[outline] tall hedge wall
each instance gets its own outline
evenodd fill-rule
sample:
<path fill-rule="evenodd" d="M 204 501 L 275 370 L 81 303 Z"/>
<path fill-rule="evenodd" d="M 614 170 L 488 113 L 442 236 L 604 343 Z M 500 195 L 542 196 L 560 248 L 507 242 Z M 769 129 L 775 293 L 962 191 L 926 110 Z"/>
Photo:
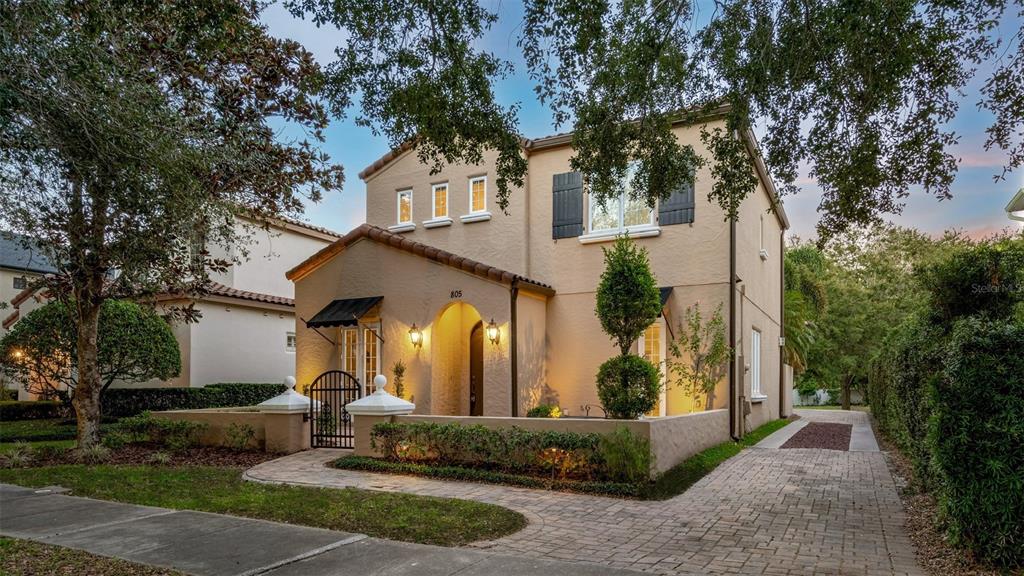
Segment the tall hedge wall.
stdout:
<path fill-rule="evenodd" d="M 284 392 L 287 388 L 282 384 L 242 383 L 219 383 L 200 388 L 142 388 L 108 389 L 102 396 L 102 411 L 105 416 L 117 418 L 131 416 L 147 411 L 156 411 L 213 408 L 243 406 L 252 406 Z"/>

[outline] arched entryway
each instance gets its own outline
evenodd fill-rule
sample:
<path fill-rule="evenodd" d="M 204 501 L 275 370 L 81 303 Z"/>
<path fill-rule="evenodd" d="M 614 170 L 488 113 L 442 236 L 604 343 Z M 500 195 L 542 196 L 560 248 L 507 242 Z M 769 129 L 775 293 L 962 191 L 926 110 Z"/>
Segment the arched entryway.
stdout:
<path fill-rule="evenodd" d="M 484 334 L 482 317 L 473 305 L 461 301 L 449 304 L 438 315 L 432 326 L 431 367 L 431 412 L 440 415 L 482 415 L 484 410 L 483 400 L 484 362 L 483 356 Z"/>

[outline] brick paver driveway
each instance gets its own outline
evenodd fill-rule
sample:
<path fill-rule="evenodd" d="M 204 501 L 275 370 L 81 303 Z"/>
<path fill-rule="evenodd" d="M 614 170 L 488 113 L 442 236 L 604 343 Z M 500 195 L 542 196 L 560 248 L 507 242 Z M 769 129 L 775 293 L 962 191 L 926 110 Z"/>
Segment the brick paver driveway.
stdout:
<path fill-rule="evenodd" d="M 474 545 L 523 556 L 595 563 L 659 573 L 690 574 L 920 574 L 911 544 L 903 531 L 903 512 L 892 477 L 872 438 L 864 413 L 808 410 L 798 412 L 806 420 L 854 423 L 854 436 L 860 435 L 862 444 L 847 452 L 810 449 L 776 449 L 800 424 L 791 424 L 759 445 L 732 458 L 681 495 L 667 501 L 651 502 L 329 469 L 323 463 L 339 456 L 339 451 L 317 450 L 300 453 L 259 465 L 246 473 L 250 480 L 336 487 L 353 487 L 486 501 L 522 512 L 530 521 L 527 528 L 511 536 Z"/>

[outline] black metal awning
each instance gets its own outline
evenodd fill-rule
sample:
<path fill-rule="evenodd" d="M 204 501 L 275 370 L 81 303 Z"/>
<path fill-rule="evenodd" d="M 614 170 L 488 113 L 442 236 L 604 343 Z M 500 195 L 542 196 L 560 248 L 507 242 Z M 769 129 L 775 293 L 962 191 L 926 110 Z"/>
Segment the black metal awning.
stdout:
<path fill-rule="evenodd" d="M 662 307 L 664 307 L 669 297 L 673 291 L 673 287 L 660 287 L 659 290 L 660 294 L 660 298 Z"/>
<path fill-rule="evenodd" d="M 305 324 L 311 328 L 345 326 L 356 326 L 360 318 L 382 301 L 382 296 L 334 300 Z"/>

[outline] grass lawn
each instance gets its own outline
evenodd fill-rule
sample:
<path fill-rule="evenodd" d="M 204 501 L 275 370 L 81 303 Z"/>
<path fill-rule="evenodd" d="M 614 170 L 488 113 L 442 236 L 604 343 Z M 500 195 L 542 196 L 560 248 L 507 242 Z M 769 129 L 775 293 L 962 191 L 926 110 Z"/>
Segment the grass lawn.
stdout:
<path fill-rule="evenodd" d="M 68 548 L 0 537 L 0 575 L 36 575 L 118 576 L 185 576 L 181 573 L 173 570 L 151 567 L 127 561 L 107 558 Z"/>
<path fill-rule="evenodd" d="M 0 442 L 0 454 L 13 450 L 19 446 L 26 445 L 34 449 L 46 446 L 58 447 L 64 449 L 69 449 L 76 446 L 76 440 L 52 440 L 25 442 Z"/>
<path fill-rule="evenodd" d="M 682 493 L 725 461 L 738 454 L 745 448 L 755 445 L 769 435 L 789 424 L 792 420 L 776 420 L 767 423 L 749 433 L 737 442 L 731 441 L 714 446 L 692 456 L 664 473 L 650 486 L 645 495 L 646 498 L 659 500 L 673 497 Z"/>
<path fill-rule="evenodd" d="M 64 466 L 0 470 L 0 482 L 36 487 L 58 485 L 71 489 L 74 495 L 144 505 L 221 513 L 359 533 L 388 539 L 447 546 L 459 546 L 475 541 L 492 539 L 518 531 L 527 524 L 521 514 L 498 506 L 470 501 L 353 489 L 325 489 L 261 484 L 241 480 L 241 469 L 205 467 L 99 466 L 68 465 Z"/>

